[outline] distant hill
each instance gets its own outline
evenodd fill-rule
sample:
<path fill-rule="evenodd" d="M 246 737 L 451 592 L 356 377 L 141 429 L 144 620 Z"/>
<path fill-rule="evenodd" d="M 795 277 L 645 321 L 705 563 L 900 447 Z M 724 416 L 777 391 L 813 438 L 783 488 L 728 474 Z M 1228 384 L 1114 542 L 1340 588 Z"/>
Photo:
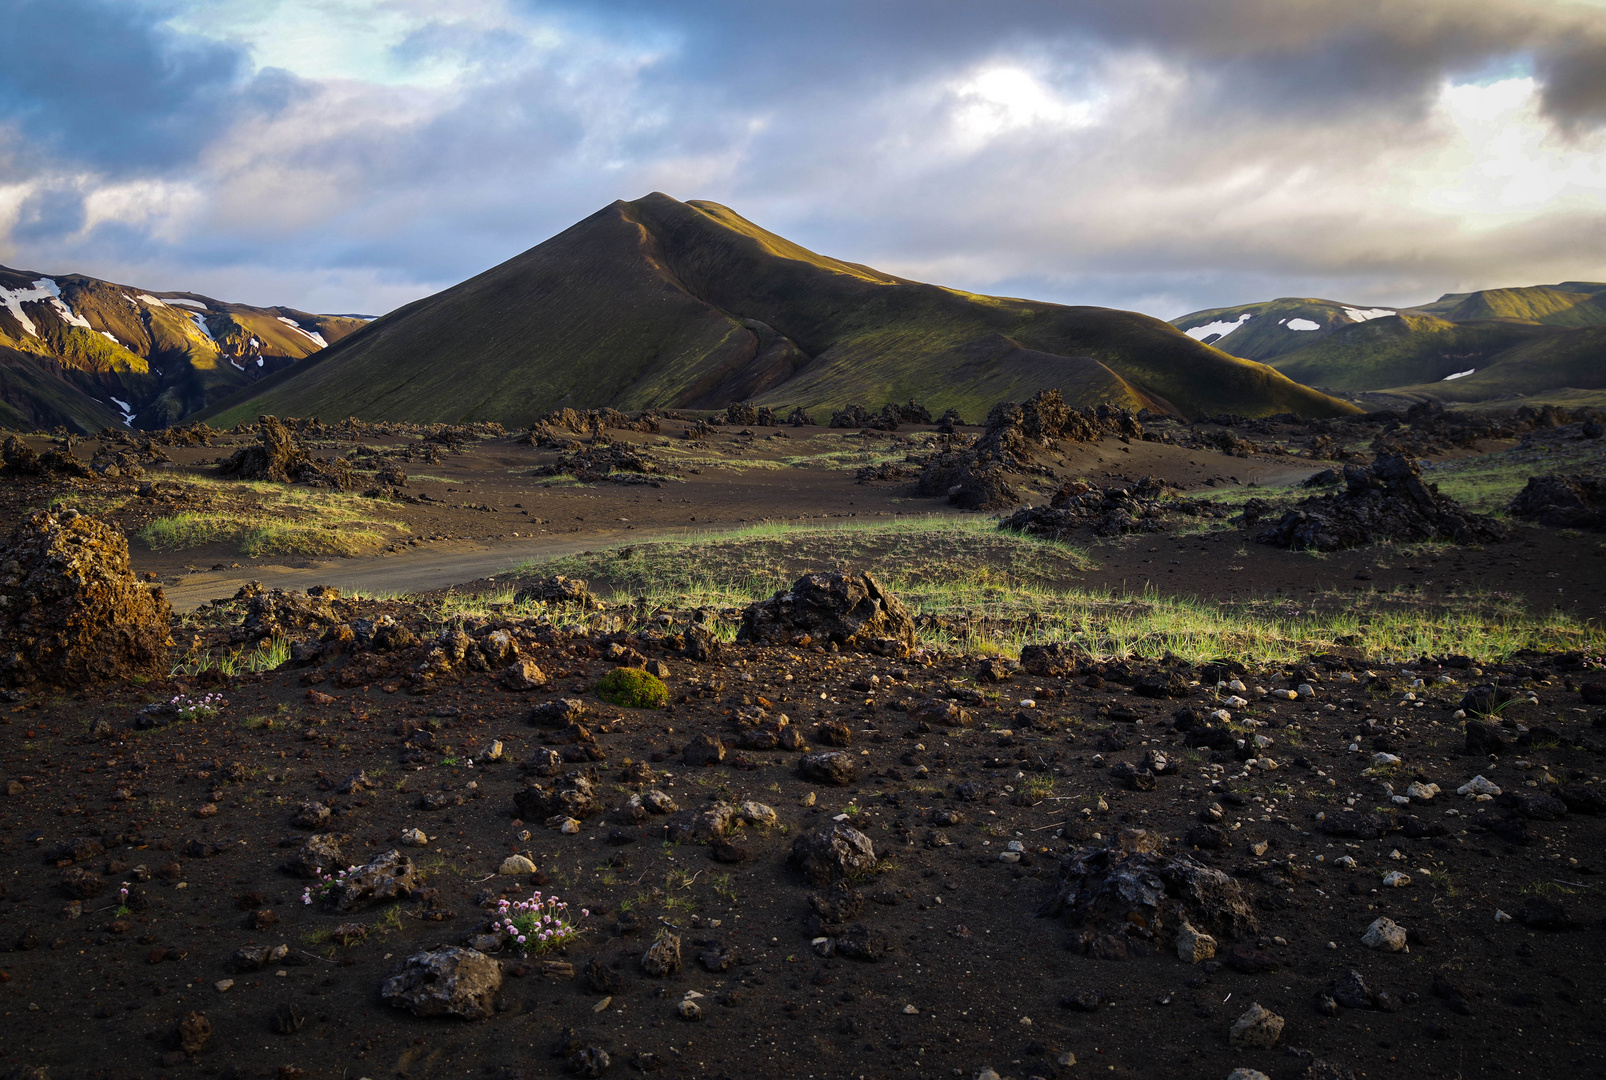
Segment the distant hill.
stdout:
<path fill-rule="evenodd" d="M 285 307 L 261 308 L 224 302 L 194 293 L 151 292 L 76 274 L 52 276 L 0 267 L 0 424 L 10 427 L 63 426 L 85 432 L 113 422 L 141 428 L 162 427 L 296 362 L 365 325 L 364 318 L 316 315 Z"/>
<path fill-rule="evenodd" d="M 1388 392 L 1468 402 L 1548 394 L 1564 389 L 1606 390 L 1606 283 L 1566 282 L 1559 284 L 1447 294 L 1431 304 L 1399 309 L 1366 309 L 1320 300 L 1283 300 L 1196 312 L 1172 321 L 1179 329 L 1236 355 L 1261 359 L 1298 382 L 1331 391 L 1353 393 Z"/>
<path fill-rule="evenodd" d="M 918 400 L 935 410 L 954 407 L 976 419 L 999 401 L 1058 386 L 1068 400 L 1200 413 L 1337 415 L 1352 407 L 1297 384 L 1262 364 L 1235 358 L 1194 340 L 1161 321 L 1129 312 L 978 295 L 913 281 L 820 255 L 764 230 L 717 203 L 681 201 L 656 193 L 632 202 L 617 202 L 524 253 L 452 288 L 392 312 L 337 344 L 202 412 L 202 417 L 225 424 L 267 413 L 421 421 L 493 420 L 514 426 L 561 406 L 720 408 L 740 398 L 821 415 L 846 404 Z"/>
<path fill-rule="evenodd" d="M 1397 309 L 1357 307 L 1327 300 L 1307 298 L 1281 298 L 1276 300 L 1195 312 L 1170 322 L 1189 336 L 1236 356 L 1264 361 L 1310 345 L 1344 328 L 1395 315 Z"/>

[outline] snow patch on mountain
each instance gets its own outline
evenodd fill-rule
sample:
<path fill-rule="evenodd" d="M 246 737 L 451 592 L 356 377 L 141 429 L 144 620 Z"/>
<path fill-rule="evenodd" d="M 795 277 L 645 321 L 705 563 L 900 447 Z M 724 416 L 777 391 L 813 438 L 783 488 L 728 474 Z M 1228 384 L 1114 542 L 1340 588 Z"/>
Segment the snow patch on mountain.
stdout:
<path fill-rule="evenodd" d="M 138 299 L 153 307 L 161 308 L 168 306 L 161 299 L 151 295 L 143 293 L 139 295 Z"/>
<path fill-rule="evenodd" d="M 215 345 L 216 341 L 205 321 L 205 316 L 200 313 L 194 312 L 187 313 L 196 326 L 206 337 L 210 341 Z"/>
<path fill-rule="evenodd" d="M 288 317 L 279 316 L 277 320 L 314 342 L 321 348 L 327 347 L 328 343 L 318 332 L 309 332 L 296 322 Z"/>
<path fill-rule="evenodd" d="M 1239 328 L 1253 317 L 1253 313 L 1246 312 L 1241 314 L 1236 321 L 1221 320 L 1186 329 L 1182 332 L 1196 340 L 1202 340 L 1213 335 L 1219 335 L 1224 336 Z"/>
<path fill-rule="evenodd" d="M 61 319 L 68 324 L 86 329 L 92 329 L 88 321 L 75 313 L 61 298 L 60 288 L 54 280 L 49 278 L 41 278 L 35 280 L 30 288 L 6 289 L 0 286 L 0 306 L 8 309 L 28 336 L 38 337 L 38 327 L 22 310 L 21 303 L 32 301 L 48 301 Z"/>
<path fill-rule="evenodd" d="M 1284 324 L 1287 329 L 1298 331 L 1313 331 L 1321 329 L 1321 324 L 1308 319 L 1298 318 L 1291 318 Z"/>
<path fill-rule="evenodd" d="M 1456 372 L 1445 377 L 1442 381 L 1450 381 L 1462 378 L 1473 374 L 1477 368 L 1472 368 L 1464 371 Z"/>
<path fill-rule="evenodd" d="M 1357 323 L 1390 316 L 1397 314 L 1395 309 L 1374 308 L 1370 309 L 1360 309 L 1348 307 L 1342 309 L 1350 319 Z"/>
<path fill-rule="evenodd" d="M 170 305 L 179 305 L 192 306 L 203 311 L 209 311 L 208 306 L 201 302 L 185 298 L 168 298 L 166 303 Z"/>

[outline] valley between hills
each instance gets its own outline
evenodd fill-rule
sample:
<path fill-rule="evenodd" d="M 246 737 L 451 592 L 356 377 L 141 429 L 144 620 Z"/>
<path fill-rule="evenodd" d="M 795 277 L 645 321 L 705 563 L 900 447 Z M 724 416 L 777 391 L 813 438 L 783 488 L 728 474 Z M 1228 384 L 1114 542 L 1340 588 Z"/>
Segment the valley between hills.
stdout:
<path fill-rule="evenodd" d="M 0 499 L 0 981 L 9 1075 L 19 1080 L 138 1080 L 197 1072 L 227 1080 L 592 1076 L 1370 1078 L 1606 1074 L 1599 902 L 1606 807 L 1606 420 L 1585 377 L 1457 397 L 1479 373 L 1547 368 L 1595 330 L 1584 287 L 1397 311 L 1291 299 L 1175 319 L 961 293 L 813 254 L 714 204 L 656 196 L 614 205 L 480 277 L 371 321 L 24 273 L 5 280 Z M 1445 385 L 1437 348 L 1500 358 Z"/>

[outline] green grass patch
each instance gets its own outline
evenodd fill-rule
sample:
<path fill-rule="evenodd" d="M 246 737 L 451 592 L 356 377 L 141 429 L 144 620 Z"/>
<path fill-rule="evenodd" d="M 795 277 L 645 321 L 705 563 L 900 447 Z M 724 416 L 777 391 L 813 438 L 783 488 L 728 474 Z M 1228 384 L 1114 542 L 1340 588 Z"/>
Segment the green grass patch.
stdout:
<path fill-rule="evenodd" d="M 1581 442 L 1549 444 L 1536 440 L 1525 446 L 1424 466 L 1423 479 L 1438 485 L 1441 492 L 1482 513 L 1503 513 L 1507 504 L 1526 484 L 1529 477 L 1550 473 L 1601 472 L 1600 448 Z"/>
<path fill-rule="evenodd" d="M 139 531 L 135 537 L 155 550 L 181 550 L 213 543 L 237 543 L 239 552 L 247 556 L 282 555 L 316 556 L 321 555 L 352 556 L 371 552 L 385 543 L 387 538 L 368 524 L 395 526 L 390 523 L 348 522 L 304 523 L 269 519 L 261 515 L 220 512 L 187 513 L 156 519 Z"/>
<path fill-rule="evenodd" d="M 854 522 L 831 526 L 772 523 L 681 539 L 648 542 L 528 564 L 513 571 L 514 578 L 560 574 L 585 579 L 598 594 L 654 606 L 737 607 L 790 586 L 802 573 L 824 569 L 868 569 L 901 596 L 911 592 L 944 598 L 951 603 L 1001 601 L 1025 584 L 1071 584 L 1094 563 L 1074 545 L 999 531 L 993 521 L 978 517 L 923 516 L 876 522 Z"/>
<path fill-rule="evenodd" d="M 1195 662 L 1223 656 L 1286 663 L 1337 647 L 1355 647 L 1382 662 L 1404 661 L 1424 654 L 1457 653 L 1493 661 L 1523 650 L 1593 650 L 1606 648 L 1606 631 L 1561 612 L 1534 615 L 1515 597 L 1476 593 L 1435 601 L 1406 592 L 1364 597 L 1338 592 L 1317 595 L 1298 605 L 1284 599 L 1223 603 L 1148 593 L 1134 597 L 1076 587 L 1090 560 L 1073 546 L 1000 531 L 987 519 L 931 517 L 830 527 L 773 523 L 688 539 L 640 543 L 522 566 L 513 577 L 562 574 L 587 580 L 595 592 L 630 609 L 568 618 L 644 623 L 655 611 L 708 607 L 725 612 L 720 628 L 729 638 L 739 609 L 788 586 L 805 571 L 834 568 L 869 569 L 916 614 L 922 644 L 948 653 L 1016 655 L 1025 644 L 1066 641 L 1102 657 L 1158 658 L 1170 653 Z M 462 598 L 462 606 L 508 604 L 515 586 L 493 597 Z"/>
<path fill-rule="evenodd" d="M 192 651 L 173 665 L 170 675 L 194 677 L 212 669 L 229 677 L 272 670 L 284 664 L 290 657 L 290 642 L 281 636 L 261 643 L 249 652 L 242 648 L 232 650 Z"/>

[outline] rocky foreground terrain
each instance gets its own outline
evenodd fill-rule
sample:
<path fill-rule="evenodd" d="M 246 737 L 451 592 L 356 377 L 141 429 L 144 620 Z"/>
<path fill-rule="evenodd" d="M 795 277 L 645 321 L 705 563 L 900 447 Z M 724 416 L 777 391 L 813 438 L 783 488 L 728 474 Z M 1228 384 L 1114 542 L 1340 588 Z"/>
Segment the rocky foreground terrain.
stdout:
<path fill-rule="evenodd" d="M 209 642 L 291 642 L 285 666 L 256 675 L 138 673 L 110 691 L 12 690 L 2 719 L 0 986 L 8 1067 L 19 1077 L 141 1077 L 194 1070 L 232 1077 L 497 1075 L 910 1076 L 1374 1077 L 1602 1073 L 1602 877 L 1606 676 L 1596 655 L 1523 655 L 1497 665 L 1455 655 L 1385 665 L 1351 648 L 1278 669 L 1239 662 L 1114 664 L 1054 645 L 985 661 L 922 652 L 906 610 L 870 576 L 816 575 L 745 613 L 734 643 L 703 612 L 667 613 L 638 633 L 612 632 L 580 582 L 530 582 L 542 615 L 429 624 L 414 605 L 251 589 L 202 613 Z M 531 898 L 559 917 L 554 938 L 504 931 Z"/>
<path fill-rule="evenodd" d="M 1537 475 L 1498 520 L 1443 495 L 1417 458 L 1558 443 L 1580 462 L 1602 436 L 1595 416 L 1454 417 L 1430 408 L 1330 425 L 1226 418 L 1195 426 L 1036 399 L 996 410 L 979 433 L 888 409 L 842 419 L 889 452 L 841 461 L 827 436 L 735 405 L 719 424 L 557 413 L 525 434 L 260 422 L 245 433 L 176 428 L 152 442 L 6 443 L 0 497 L 16 528 L 0 548 L 0 1053 L 17 1080 L 225 1077 L 667 1076 L 1301 1078 L 1602 1074 L 1605 659 L 1598 649 L 1406 656 L 1369 651 L 1364 615 L 1336 645 L 1274 665 L 1250 655 L 1102 657 L 1054 640 L 1009 651 L 939 652 L 933 626 L 960 643 L 966 615 L 913 615 L 874 564 L 817 569 L 745 610 L 614 605 L 582 581 L 527 571 L 507 602 L 423 595 L 381 600 L 178 573 L 191 558 L 231 558 L 223 540 L 165 555 L 125 541 L 166 514 L 316 524 L 346 490 L 407 519 L 373 565 L 400 568 L 421 547 L 605 529 L 630 542 L 678 522 L 761 518 L 784 486 L 796 515 L 896 516 L 923 493 L 929 507 L 988 506 L 1005 530 L 1083 545 L 1081 587 L 1231 598 L 1276 595 L 1289 611 L 1398 603 L 1437 621 L 1505 595 L 1512 618 L 1585 628 L 1601 605 L 1600 480 L 1580 472 Z M 1274 467 L 1305 484 L 1234 502 L 1211 494 Z M 168 591 L 230 597 L 172 610 Z M 268 554 L 240 571 L 290 581 Z M 788 462 L 793 439 L 818 455 Z"/>

